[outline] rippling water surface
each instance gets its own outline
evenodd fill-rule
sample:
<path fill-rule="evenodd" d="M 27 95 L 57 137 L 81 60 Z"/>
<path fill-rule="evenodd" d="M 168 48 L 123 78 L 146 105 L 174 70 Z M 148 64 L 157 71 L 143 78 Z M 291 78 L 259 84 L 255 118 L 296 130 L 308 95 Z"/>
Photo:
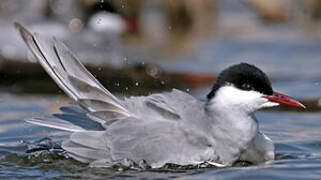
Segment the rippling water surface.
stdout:
<path fill-rule="evenodd" d="M 98 178 L 107 177 L 111 179 L 170 179 L 174 178 L 181 179 L 255 179 L 262 178 L 269 179 L 273 178 L 286 179 L 319 179 L 321 175 L 321 113 L 258 112 L 257 117 L 259 120 L 261 129 L 265 133 L 275 142 L 276 146 L 277 159 L 271 162 L 243 167 L 241 166 L 225 168 L 219 168 L 209 167 L 205 168 L 185 167 L 167 167 L 160 169 L 153 170 L 133 169 L 128 169 L 120 167 L 110 168 L 90 168 L 85 164 L 79 163 L 67 157 L 61 149 L 53 149 L 27 153 L 28 149 L 37 141 L 47 137 L 50 138 L 50 143 L 59 144 L 61 140 L 68 137 L 68 133 L 48 128 L 32 125 L 22 121 L 26 117 L 35 116 L 57 112 L 59 107 L 67 104 L 70 100 L 60 96 L 28 95 L 20 96 L 2 93 L 0 105 L 0 177 L 5 179 L 10 178 L 72 178 L 77 179 Z"/>

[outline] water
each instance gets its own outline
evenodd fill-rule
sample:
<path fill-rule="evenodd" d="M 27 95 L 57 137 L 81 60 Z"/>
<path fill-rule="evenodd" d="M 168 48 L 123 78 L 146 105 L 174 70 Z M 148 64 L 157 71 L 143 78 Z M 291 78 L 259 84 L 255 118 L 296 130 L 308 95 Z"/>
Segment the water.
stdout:
<path fill-rule="evenodd" d="M 59 143 L 62 139 L 67 138 L 68 133 L 25 123 L 23 118 L 32 114 L 52 113 L 51 108 L 66 104 L 67 100 L 57 97 L 59 101 L 49 101 L 57 98 L 55 97 L 23 96 L 17 98 L 15 95 L 1 94 L 2 102 L 0 108 L 1 113 L 0 148 L 0 178 L 17 178 L 21 177 L 28 178 L 75 178 L 79 179 L 106 177 L 114 179 L 138 179 L 142 178 L 155 179 L 167 179 L 171 178 L 184 179 L 230 179 L 237 178 L 256 179 L 260 177 L 268 179 L 272 178 L 289 179 L 318 179 L 321 172 L 321 146 L 320 121 L 321 113 L 287 113 L 261 112 L 257 113 L 262 131 L 272 138 L 276 145 L 277 160 L 261 164 L 244 167 L 220 168 L 166 168 L 154 170 L 143 170 L 123 169 L 91 168 L 84 164 L 75 161 L 66 157 L 64 153 L 58 150 L 54 151 L 42 151 L 35 153 L 27 153 L 28 145 L 22 141 L 30 142 L 38 140 L 44 137 L 49 137 L 55 142 Z M 46 103 L 38 103 L 41 98 L 48 100 Z"/>
<path fill-rule="evenodd" d="M 61 95 L 57 96 L 29 95 L 20 96 L 13 94 L 1 93 L 0 110 L 0 179 L 19 178 L 41 179 L 44 178 L 50 179 L 54 178 L 85 179 L 105 178 L 112 179 L 220 179 L 256 179 L 260 178 L 267 179 L 319 179 L 321 175 L 321 135 L 320 131 L 321 127 L 321 113 L 258 112 L 257 117 L 259 120 L 261 130 L 273 140 L 276 146 L 277 160 L 257 165 L 229 167 L 230 168 L 221 168 L 209 167 L 205 168 L 187 167 L 166 167 L 159 169 L 131 169 L 119 167 L 111 168 L 92 168 L 71 159 L 60 149 L 39 151 L 30 153 L 26 153 L 30 147 L 30 143 L 49 137 L 52 142 L 58 144 L 64 139 L 68 137 L 68 133 L 66 132 L 29 124 L 23 121 L 25 117 L 36 116 L 58 112 L 58 108 L 67 104 L 70 100 Z M 276 85 L 283 84 L 284 88 L 289 88 L 294 85 L 289 82 L 287 87 L 282 82 L 275 82 Z"/>

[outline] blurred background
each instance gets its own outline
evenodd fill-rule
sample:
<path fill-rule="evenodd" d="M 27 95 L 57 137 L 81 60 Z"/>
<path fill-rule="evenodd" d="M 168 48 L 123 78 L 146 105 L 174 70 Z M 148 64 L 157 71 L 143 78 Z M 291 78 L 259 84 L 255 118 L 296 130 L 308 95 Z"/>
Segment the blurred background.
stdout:
<path fill-rule="evenodd" d="M 203 179 L 243 177 L 246 179 L 262 177 L 266 179 L 284 178 L 293 179 L 319 179 L 321 167 L 320 117 L 321 101 L 321 0 L 158 0 L 0 0 L 0 178 L 52 178 L 63 179 L 68 178 L 87 179 L 100 178 L 108 176 L 119 179 L 161 178 L 165 179 L 175 177 Z M 32 153 L 27 153 L 31 149 L 47 149 L 55 146 L 55 142 L 67 138 L 68 132 L 37 126 L 24 122 L 25 118 L 54 113 L 60 113 L 59 108 L 71 102 L 44 71 L 27 48 L 13 24 L 19 22 L 32 32 L 55 37 L 63 41 L 105 87 L 119 96 L 142 95 L 177 88 L 190 93 L 201 99 L 205 99 L 218 73 L 229 65 L 244 62 L 254 64 L 267 73 L 271 79 L 274 90 L 293 96 L 305 104 L 307 109 L 287 108 L 283 106 L 272 110 L 257 113 L 261 130 L 275 142 L 277 155 L 276 160 L 268 164 L 253 166 L 249 168 L 233 168 L 193 170 L 180 170 L 179 174 L 174 171 L 164 171 L 121 172 L 119 176 L 114 170 L 93 169 L 68 159 L 62 151 L 43 151 Z M 51 137 L 43 142 L 42 137 Z"/>
<path fill-rule="evenodd" d="M 319 82 L 321 73 L 319 69 L 321 61 L 320 41 L 321 3 L 317 0 L 286 0 L 282 1 L 246 0 L 235 1 L 231 0 L 135 0 L 31 0 L 27 2 L 16 0 L 0 0 L 0 76 L 0 90 L 18 93 L 57 93 L 58 89 L 37 64 L 14 28 L 13 22 L 19 22 L 26 26 L 30 31 L 56 37 L 64 42 L 111 91 L 128 94 L 144 94 L 165 89 L 177 88 L 191 90 L 200 96 L 209 91 L 206 87 L 210 87 L 218 72 L 229 65 L 241 62 L 247 62 L 257 65 L 270 75 L 274 79 L 288 79 L 287 83 L 302 80 L 299 84 L 295 84 L 296 89 L 292 96 L 313 97 L 319 96 L 319 91 L 311 91 Z M 308 78 L 313 84 L 306 83 Z M 283 89 L 283 82 L 278 88 Z"/>

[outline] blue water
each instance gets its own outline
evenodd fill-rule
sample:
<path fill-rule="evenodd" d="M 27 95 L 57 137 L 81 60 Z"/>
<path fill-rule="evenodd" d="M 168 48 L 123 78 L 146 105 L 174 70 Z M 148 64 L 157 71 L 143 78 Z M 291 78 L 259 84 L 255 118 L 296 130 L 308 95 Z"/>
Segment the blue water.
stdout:
<path fill-rule="evenodd" d="M 28 95 L 20 96 L 1 93 L 0 113 L 0 178 L 6 179 L 11 178 L 23 178 L 40 179 L 45 178 L 49 179 L 53 178 L 86 179 L 102 178 L 115 179 L 227 179 L 320 179 L 321 173 L 321 113 L 300 113 L 278 112 L 258 112 L 257 117 L 259 120 L 261 130 L 273 140 L 276 145 L 276 149 L 277 157 L 275 161 L 244 167 L 240 166 L 236 167 L 222 168 L 170 168 L 166 167 L 161 169 L 151 170 L 113 168 L 115 169 L 99 168 L 91 168 L 86 165 L 75 161 L 67 157 L 63 152 L 54 150 L 31 153 L 26 152 L 30 147 L 30 143 L 45 137 L 49 137 L 54 143 L 59 143 L 64 139 L 68 137 L 68 133 L 48 128 L 31 125 L 22 120 L 27 117 L 35 116 L 57 112 L 59 107 L 67 104 L 70 100 L 60 96 Z"/>

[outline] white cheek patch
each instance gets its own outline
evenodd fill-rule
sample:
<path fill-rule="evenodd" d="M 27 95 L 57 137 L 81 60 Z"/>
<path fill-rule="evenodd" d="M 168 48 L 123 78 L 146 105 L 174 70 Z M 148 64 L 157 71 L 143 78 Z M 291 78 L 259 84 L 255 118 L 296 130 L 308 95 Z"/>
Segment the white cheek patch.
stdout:
<path fill-rule="evenodd" d="M 217 98 L 222 99 L 224 99 L 224 101 L 228 101 L 231 103 L 235 104 L 244 103 L 248 103 L 256 101 L 254 100 L 259 100 L 262 95 L 260 93 L 253 91 L 249 91 L 241 90 L 233 86 L 223 86 L 225 87 L 221 87 L 217 93 Z"/>
<path fill-rule="evenodd" d="M 213 100 L 221 106 L 225 106 L 230 108 L 234 107 L 238 109 L 242 109 L 249 112 L 252 112 L 262 108 L 271 107 L 279 105 L 278 103 L 268 101 L 267 99 L 263 97 L 264 95 L 256 91 L 249 91 L 241 90 L 233 86 L 229 85 L 227 86 L 221 87 L 217 92 Z"/>

